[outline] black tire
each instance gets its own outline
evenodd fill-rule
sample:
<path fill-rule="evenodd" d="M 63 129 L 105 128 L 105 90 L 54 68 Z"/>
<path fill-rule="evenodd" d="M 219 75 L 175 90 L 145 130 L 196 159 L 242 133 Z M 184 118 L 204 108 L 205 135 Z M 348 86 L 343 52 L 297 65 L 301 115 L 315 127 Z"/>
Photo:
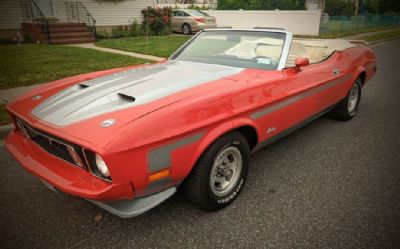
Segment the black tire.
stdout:
<path fill-rule="evenodd" d="M 191 26 L 188 24 L 186 23 L 182 25 L 182 33 L 186 35 L 190 35 L 192 33 Z"/>
<path fill-rule="evenodd" d="M 361 99 L 361 93 L 362 89 L 361 84 L 361 78 L 357 78 L 355 82 L 353 84 L 348 94 L 345 99 L 342 100 L 336 108 L 332 111 L 332 115 L 335 119 L 343 121 L 347 121 L 352 119 L 356 115 Z M 349 103 L 352 98 L 352 96 L 356 96 L 355 95 L 353 91 L 354 88 L 358 88 L 357 91 L 357 98 L 355 106 L 352 108 L 350 108 L 350 103 Z"/>
<path fill-rule="evenodd" d="M 204 152 L 187 178 L 182 185 L 182 190 L 186 198 L 204 210 L 215 211 L 227 206 L 236 199 L 243 187 L 246 179 L 249 165 L 249 160 L 250 150 L 246 139 L 240 132 L 231 132 L 221 137 L 217 140 Z M 229 191 L 224 194 L 217 195 L 215 192 L 216 185 L 212 186 L 212 173 L 214 177 L 220 168 L 213 163 L 219 158 L 225 158 L 222 156 L 224 151 L 239 151 L 241 156 L 241 168 L 240 172 L 237 170 L 233 177 L 232 182 L 224 191 Z M 226 167 L 221 163 L 221 167 L 229 168 L 230 166 Z M 228 176 L 220 178 L 227 179 Z M 233 171 L 230 171 L 231 176 Z M 228 153 L 223 155 L 230 155 Z"/>

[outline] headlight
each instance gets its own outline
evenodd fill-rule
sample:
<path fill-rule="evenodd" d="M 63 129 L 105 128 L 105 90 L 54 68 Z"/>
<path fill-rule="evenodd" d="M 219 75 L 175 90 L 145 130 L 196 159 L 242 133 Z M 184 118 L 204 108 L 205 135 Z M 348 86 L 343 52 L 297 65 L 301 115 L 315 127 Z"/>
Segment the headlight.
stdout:
<path fill-rule="evenodd" d="M 109 177 L 109 171 L 107 166 L 105 162 L 101 157 L 100 155 L 96 154 L 95 158 L 96 164 L 97 167 L 101 174 L 106 177 Z"/>
<path fill-rule="evenodd" d="M 89 170 L 92 174 L 93 175 L 103 180 L 110 182 L 112 181 L 107 164 L 105 162 L 101 156 L 94 152 L 86 149 L 83 149 L 83 150 L 87 164 Z"/>

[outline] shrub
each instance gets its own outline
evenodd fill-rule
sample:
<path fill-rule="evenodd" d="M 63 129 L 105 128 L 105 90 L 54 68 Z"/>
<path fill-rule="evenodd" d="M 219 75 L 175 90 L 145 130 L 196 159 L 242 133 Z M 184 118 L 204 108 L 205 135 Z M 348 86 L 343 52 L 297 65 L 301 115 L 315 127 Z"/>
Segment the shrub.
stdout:
<path fill-rule="evenodd" d="M 205 6 L 204 4 L 201 6 L 196 5 L 192 4 L 188 6 L 188 9 L 203 10 L 209 10 L 209 7 Z"/>
<path fill-rule="evenodd" d="M 133 20 L 131 24 L 127 26 L 117 26 L 112 28 L 111 33 L 106 31 L 97 31 L 96 34 L 98 39 L 121 38 L 126 37 L 134 37 L 141 36 L 145 35 L 145 31 L 143 27 L 143 25 L 139 24 L 137 20 Z"/>
<path fill-rule="evenodd" d="M 0 44 L 12 44 L 13 43 L 13 39 L 11 38 L 0 38 Z"/>
<path fill-rule="evenodd" d="M 139 24 L 137 20 L 135 19 L 129 27 L 129 30 L 131 34 L 131 36 L 135 37 L 145 35 L 145 30 L 143 26 L 144 25 Z"/>
<path fill-rule="evenodd" d="M 105 39 L 110 38 L 110 34 L 108 32 L 104 31 L 97 31 L 96 33 L 96 37 L 99 39 Z"/>
<path fill-rule="evenodd" d="M 25 43 L 33 43 L 35 42 L 34 39 L 31 34 L 24 34 L 23 37 L 23 39 Z"/>
<path fill-rule="evenodd" d="M 350 15 L 348 16 L 354 15 L 355 7 L 354 8 L 354 3 L 350 1 L 340 0 L 327 0 L 326 3 L 326 10 L 325 10 L 328 14 L 332 16 L 343 15 Z"/>
<path fill-rule="evenodd" d="M 130 31 L 126 29 L 128 28 L 123 26 L 118 26 L 113 28 L 112 27 L 111 35 L 114 39 L 115 38 L 130 37 L 131 35 Z"/>
<path fill-rule="evenodd" d="M 171 33 L 171 19 L 172 9 L 169 7 L 159 8 L 155 8 L 149 7 L 146 9 L 142 10 L 142 13 L 144 17 L 143 25 L 144 27 L 149 26 L 149 35 L 166 35 Z"/>

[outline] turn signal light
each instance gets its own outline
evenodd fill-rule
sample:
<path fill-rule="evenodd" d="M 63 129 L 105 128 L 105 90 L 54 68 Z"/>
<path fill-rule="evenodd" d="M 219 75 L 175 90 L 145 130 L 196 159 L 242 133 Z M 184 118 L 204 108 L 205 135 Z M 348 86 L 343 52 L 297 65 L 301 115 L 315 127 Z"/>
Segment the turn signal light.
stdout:
<path fill-rule="evenodd" d="M 150 182 L 158 180 L 166 177 L 170 175 L 170 170 L 168 169 L 166 170 L 165 170 L 149 175 L 148 179 L 149 179 Z"/>

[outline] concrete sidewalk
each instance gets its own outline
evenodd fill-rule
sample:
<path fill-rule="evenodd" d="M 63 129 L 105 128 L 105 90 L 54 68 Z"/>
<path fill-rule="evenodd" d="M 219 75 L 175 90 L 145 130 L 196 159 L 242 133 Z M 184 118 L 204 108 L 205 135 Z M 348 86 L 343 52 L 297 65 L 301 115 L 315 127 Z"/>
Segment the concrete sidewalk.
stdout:
<path fill-rule="evenodd" d="M 100 51 L 106 52 L 123 55 L 139 58 L 154 61 L 161 61 L 165 60 L 165 58 L 149 55 L 142 54 L 138 53 L 124 51 L 115 49 L 99 47 L 94 45 L 93 43 L 87 43 L 85 44 L 73 44 L 68 46 L 72 46 L 84 48 L 93 49 Z"/>
<path fill-rule="evenodd" d="M 4 90 L 0 90 L 0 104 L 7 103 L 12 101 L 18 97 L 30 91 L 36 87 L 40 86 L 38 85 L 35 85 L 31 86 L 21 87 Z M 9 125 L 0 125 L 0 144 L 4 142 L 3 141 L 9 133 L 11 130 L 13 126 L 12 124 L 7 124 Z"/>
<path fill-rule="evenodd" d="M 34 86 L 29 86 L 13 88 L 5 90 L 0 90 L 0 103 L 7 103 L 12 101 L 18 97 L 30 91 L 36 87 L 41 86 L 39 85 L 32 85 Z"/>

